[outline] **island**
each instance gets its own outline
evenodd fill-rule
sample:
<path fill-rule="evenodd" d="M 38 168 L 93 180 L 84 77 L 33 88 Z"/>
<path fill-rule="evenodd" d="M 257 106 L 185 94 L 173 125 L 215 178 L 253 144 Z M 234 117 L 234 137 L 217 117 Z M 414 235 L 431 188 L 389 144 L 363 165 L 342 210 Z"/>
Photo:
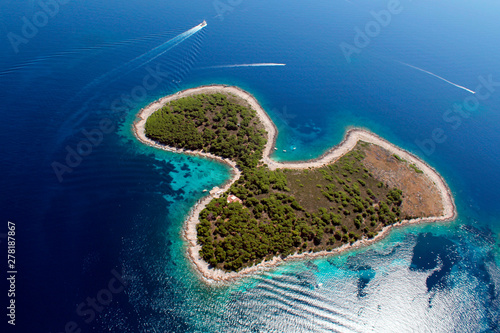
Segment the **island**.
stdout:
<path fill-rule="evenodd" d="M 140 111 L 132 128 L 138 140 L 153 147 L 179 153 L 196 155 L 217 160 L 230 166 L 232 171 L 231 179 L 220 188 L 211 189 L 206 197 L 198 201 L 186 218 L 183 233 L 188 245 L 187 255 L 202 278 L 208 282 L 230 281 L 253 272 L 273 267 L 283 261 L 335 254 L 369 244 L 386 236 L 391 228 L 414 223 L 453 220 L 457 214 L 452 194 L 444 179 L 431 167 L 414 155 L 364 129 L 354 128 L 348 130 L 343 141 L 317 159 L 298 162 L 277 162 L 271 158 L 278 132 L 271 119 L 253 96 L 237 87 L 221 85 L 211 85 L 185 90 L 158 100 Z"/>

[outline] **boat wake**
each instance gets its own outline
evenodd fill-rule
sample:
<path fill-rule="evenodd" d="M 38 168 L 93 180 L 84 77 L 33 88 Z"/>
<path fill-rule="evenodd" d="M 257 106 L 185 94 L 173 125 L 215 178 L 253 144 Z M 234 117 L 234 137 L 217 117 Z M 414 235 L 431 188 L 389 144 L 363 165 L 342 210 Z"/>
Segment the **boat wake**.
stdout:
<path fill-rule="evenodd" d="M 204 69 L 214 69 L 229 68 L 248 67 L 269 67 L 286 66 L 286 64 L 280 63 L 254 63 L 252 64 L 240 64 L 226 65 L 212 66 L 202 68 Z"/>
<path fill-rule="evenodd" d="M 182 33 L 154 48 L 148 51 L 96 78 L 85 86 L 66 104 L 65 109 L 70 107 L 79 101 L 82 101 L 83 106 L 69 118 L 60 127 L 60 131 L 66 132 L 58 134 L 59 139 L 57 144 L 61 143 L 65 138 L 75 132 L 74 128 L 82 123 L 84 118 L 89 114 L 85 112 L 90 104 L 99 97 L 106 87 L 122 78 L 128 74 L 146 65 L 188 39 L 204 28 L 207 23 L 202 23 Z"/>
<path fill-rule="evenodd" d="M 435 77 L 458 88 L 462 89 L 469 92 L 473 94 L 476 92 L 463 86 L 457 84 L 446 79 L 431 72 L 415 66 L 403 62 L 399 62 L 399 63 L 408 67 L 412 68 L 430 75 Z"/>
<path fill-rule="evenodd" d="M 85 87 L 82 92 L 90 88 L 103 83 L 109 84 L 117 80 L 135 70 L 149 63 L 192 36 L 205 27 L 207 25 L 198 25 L 182 33 L 160 45 L 154 48 L 118 67 L 102 75 L 94 80 Z"/>

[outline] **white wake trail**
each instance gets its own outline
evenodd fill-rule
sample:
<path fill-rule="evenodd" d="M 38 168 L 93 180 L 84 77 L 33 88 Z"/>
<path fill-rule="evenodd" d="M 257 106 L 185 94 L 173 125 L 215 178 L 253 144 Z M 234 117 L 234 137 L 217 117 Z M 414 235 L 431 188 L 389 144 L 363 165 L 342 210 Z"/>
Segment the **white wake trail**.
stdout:
<path fill-rule="evenodd" d="M 473 94 L 476 92 L 463 86 L 457 84 L 446 79 L 431 72 L 415 66 L 402 62 L 398 62 L 404 65 L 417 70 L 425 73 L 435 77 L 456 87 L 464 90 L 469 92 Z"/>
<path fill-rule="evenodd" d="M 108 85 L 120 79 L 131 72 L 149 63 L 189 38 L 205 27 L 198 25 L 184 32 L 135 58 L 104 74 L 95 79 L 84 87 L 75 97 L 79 97 L 83 94 L 95 89 L 99 90 L 103 89 L 102 85 Z"/>
<path fill-rule="evenodd" d="M 146 52 L 108 72 L 100 76 L 89 83 L 76 94 L 65 106 L 71 105 L 78 100 L 84 100 L 82 107 L 68 118 L 61 127 L 60 131 L 72 132 L 73 129 L 80 125 L 88 114 L 86 111 L 91 102 L 98 98 L 103 90 L 112 83 L 122 78 L 126 75 L 135 70 L 146 65 L 194 35 L 206 26 L 200 24 L 184 32 L 154 48 Z M 57 144 L 65 138 L 59 134 L 60 139 Z"/>
<path fill-rule="evenodd" d="M 183 33 L 177 36 L 157 47 L 139 56 L 122 66 L 125 67 L 132 67 L 126 74 L 132 71 L 149 63 L 184 41 L 192 36 L 204 27 L 198 25 Z M 121 67 L 117 71 L 123 68 Z"/>
<path fill-rule="evenodd" d="M 227 65 L 223 65 L 215 66 L 205 67 L 205 69 L 226 68 L 248 67 L 265 67 L 282 66 L 286 66 L 286 64 L 280 63 L 255 63 L 251 64 L 239 64 Z"/>

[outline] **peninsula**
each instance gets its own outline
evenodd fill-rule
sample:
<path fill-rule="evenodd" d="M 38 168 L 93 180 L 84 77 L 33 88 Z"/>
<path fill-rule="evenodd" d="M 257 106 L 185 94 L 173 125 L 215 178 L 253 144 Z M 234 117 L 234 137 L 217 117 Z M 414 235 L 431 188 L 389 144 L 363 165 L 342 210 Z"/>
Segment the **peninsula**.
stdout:
<path fill-rule="evenodd" d="M 188 256 L 201 276 L 209 282 L 232 280 L 255 271 L 272 267 L 285 260 L 333 254 L 371 243 L 385 236 L 392 227 L 415 223 L 453 220 L 456 216 L 456 210 L 450 190 L 442 177 L 431 167 L 414 155 L 363 129 L 350 129 L 341 143 L 317 159 L 300 162 L 276 162 L 270 157 L 274 148 L 277 130 L 270 118 L 252 95 L 236 87 L 213 85 L 185 90 L 158 100 L 141 110 L 133 127 L 135 135 L 141 142 L 165 150 L 215 159 L 231 166 L 232 178 L 221 188 L 212 189 L 209 195 L 199 201 L 186 218 L 183 234 L 188 243 Z"/>

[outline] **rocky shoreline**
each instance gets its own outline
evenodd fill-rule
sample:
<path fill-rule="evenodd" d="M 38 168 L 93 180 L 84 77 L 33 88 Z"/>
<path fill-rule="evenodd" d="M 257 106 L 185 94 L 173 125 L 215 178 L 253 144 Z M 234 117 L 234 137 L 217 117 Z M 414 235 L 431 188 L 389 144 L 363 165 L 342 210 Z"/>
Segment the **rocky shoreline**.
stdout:
<path fill-rule="evenodd" d="M 227 191 L 234 182 L 238 180 L 241 174 L 233 161 L 200 151 L 191 151 L 165 146 L 147 138 L 145 134 L 145 124 L 148 117 L 154 112 L 170 101 L 184 97 L 200 94 L 222 93 L 235 95 L 245 101 L 254 109 L 268 134 L 267 142 L 264 148 L 263 161 L 272 171 L 279 168 L 298 169 L 317 168 L 336 161 L 355 147 L 358 141 L 368 142 L 379 146 L 417 166 L 437 187 L 440 193 L 444 207 L 442 215 L 434 217 L 420 218 L 409 220 L 404 220 L 393 225 L 387 226 L 372 239 L 362 239 L 352 244 L 347 244 L 333 250 L 310 253 L 293 254 L 285 258 L 275 257 L 271 260 L 243 269 L 237 272 L 226 272 L 222 270 L 212 268 L 198 255 L 201 246 L 197 244 L 196 226 L 199 220 L 199 214 L 213 198 L 212 194 L 199 200 L 187 216 L 183 230 L 183 236 L 188 243 L 188 257 L 201 277 L 208 283 L 232 281 L 256 272 L 272 268 L 284 261 L 338 254 L 345 251 L 371 244 L 385 237 L 393 227 L 399 227 L 411 224 L 454 220 L 457 214 L 452 194 L 442 176 L 418 157 L 392 144 L 386 140 L 364 129 L 354 128 L 348 130 L 342 142 L 318 158 L 309 161 L 293 162 L 276 162 L 270 158 L 278 132 L 276 127 L 269 116 L 254 97 L 247 92 L 237 87 L 222 85 L 210 85 L 185 90 L 172 95 L 161 98 L 142 109 L 137 116 L 138 120 L 133 125 L 133 131 L 138 140 L 153 147 L 173 152 L 206 157 L 225 163 L 230 166 L 233 174 L 230 180 L 221 188 L 222 192 Z"/>

